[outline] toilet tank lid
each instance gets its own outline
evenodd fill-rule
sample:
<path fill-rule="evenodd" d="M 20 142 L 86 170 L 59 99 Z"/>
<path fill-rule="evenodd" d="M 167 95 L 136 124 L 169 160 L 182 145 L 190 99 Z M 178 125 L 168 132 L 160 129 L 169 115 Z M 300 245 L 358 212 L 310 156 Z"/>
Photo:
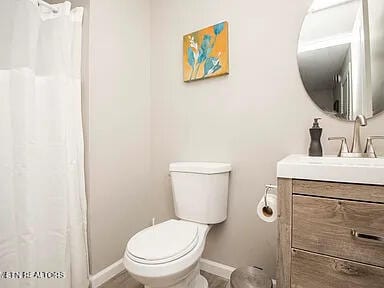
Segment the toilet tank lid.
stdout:
<path fill-rule="evenodd" d="M 227 163 L 205 162 L 174 162 L 176 163 L 171 163 L 169 166 L 169 171 L 172 172 L 197 173 L 195 174 L 213 174 L 226 173 L 231 171 L 232 169 L 231 164 Z"/>

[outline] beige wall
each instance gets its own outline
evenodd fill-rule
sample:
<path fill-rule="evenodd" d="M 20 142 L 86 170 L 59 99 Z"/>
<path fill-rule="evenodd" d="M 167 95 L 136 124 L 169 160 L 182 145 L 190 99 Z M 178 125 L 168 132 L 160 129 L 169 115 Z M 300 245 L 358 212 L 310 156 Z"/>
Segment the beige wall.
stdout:
<path fill-rule="evenodd" d="M 150 223 L 149 195 L 150 147 L 150 91 L 149 87 L 150 47 L 150 0 L 92 0 L 90 11 L 90 83 L 89 118 L 89 167 L 88 172 L 89 233 L 91 273 L 94 274 L 122 258 L 126 243 L 133 234 L 142 229 Z"/>
<path fill-rule="evenodd" d="M 174 216 L 167 169 L 170 161 L 226 161 L 233 164 L 233 172 L 231 177 L 228 221 L 216 226 L 209 234 L 204 257 L 216 261 L 235 266 L 250 264 L 265 267 L 272 275 L 275 269 L 276 251 L 276 224 L 265 224 L 256 217 L 256 205 L 263 193 L 264 183 L 275 183 L 276 161 L 291 153 L 307 153 L 309 137 L 308 128 L 312 125 L 312 117 L 322 117 L 321 125 L 324 129 L 323 142 L 327 153 L 337 153 L 337 143 L 330 144 L 324 139 L 331 135 L 344 135 L 351 139 L 352 124 L 329 118 L 318 109 L 308 97 L 300 79 L 296 58 L 297 41 L 302 20 L 311 0 L 286 1 L 282 0 L 263 1 L 259 0 L 197 0 L 191 1 L 169 0 L 153 0 L 151 9 L 151 146 L 152 190 L 155 194 L 157 215 L 162 219 Z M 230 54 L 230 76 L 184 84 L 182 78 L 182 35 L 216 23 L 223 20 L 229 20 Z M 369 126 L 362 134 L 377 134 L 384 135 L 383 116 L 369 121 Z"/>

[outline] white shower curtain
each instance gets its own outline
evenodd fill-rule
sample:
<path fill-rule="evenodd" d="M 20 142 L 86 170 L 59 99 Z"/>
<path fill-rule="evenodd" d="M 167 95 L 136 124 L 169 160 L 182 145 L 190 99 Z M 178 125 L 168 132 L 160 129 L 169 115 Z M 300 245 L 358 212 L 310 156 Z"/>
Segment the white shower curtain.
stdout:
<path fill-rule="evenodd" d="M 39 7 L 36 0 L 1 0 L 0 7 L 0 182 L 0 288 L 18 287 L 48 288 L 88 288 L 88 266 L 86 228 L 86 204 L 84 182 L 84 163 L 82 121 L 81 114 L 81 36 L 83 8 L 72 9 L 69 2 L 55 5 L 59 12 L 55 13 L 44 7 Z"/>

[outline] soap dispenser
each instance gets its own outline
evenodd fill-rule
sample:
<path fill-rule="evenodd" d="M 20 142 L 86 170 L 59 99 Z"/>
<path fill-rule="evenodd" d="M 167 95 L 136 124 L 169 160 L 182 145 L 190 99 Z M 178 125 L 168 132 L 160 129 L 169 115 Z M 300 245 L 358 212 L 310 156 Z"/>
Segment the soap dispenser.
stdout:
<path fill-rule="evenodd" d="M 322 118 L 315 118 L 313 124 L 312 128 L 309 129 L 310 133 L 311 139 L 309 150 L 309 156 L 315 156 L 319 157 L 323 156 L 323 154 L 321 142 L 322 128 L 320 128 L 319 123 L 318 121 Z"/>

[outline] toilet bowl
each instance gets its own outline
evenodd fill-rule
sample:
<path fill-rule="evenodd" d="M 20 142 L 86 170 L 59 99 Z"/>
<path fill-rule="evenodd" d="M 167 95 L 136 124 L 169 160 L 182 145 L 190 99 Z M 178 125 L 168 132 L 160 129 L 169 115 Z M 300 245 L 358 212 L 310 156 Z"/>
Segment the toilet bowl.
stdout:
<path fill-rule="evenodd" d="M 189 162 L 170 164 L 169 170 L 171 178 L 175 213 L 180 220 L 173 219 L 147 228 L 139 232 L 128 241 L 124 257 L 124 264 L 131 276 L 148 288 L 208 288 L 207 279 L 200 275 L 200 259 L 204 249 L 207 235 L 212 225 L 225 221 L 227 217 L 228 184 L 231 165 L 223 163 Z"/>
<path fill-rule="evenodd" d="M 132 277 L 147 287 L 190 288 L 208 288 L 207 281 L 200 275 L 199 262 L 205 246 L 206 237 L 210 229 L 210 225 L 201 224 L 180 220 L 170 220 L 165 222 L 155 225 L 139 232 L 129 240 L 124 257 L 124 264 L 126 268 L 130 273 Z"/>

